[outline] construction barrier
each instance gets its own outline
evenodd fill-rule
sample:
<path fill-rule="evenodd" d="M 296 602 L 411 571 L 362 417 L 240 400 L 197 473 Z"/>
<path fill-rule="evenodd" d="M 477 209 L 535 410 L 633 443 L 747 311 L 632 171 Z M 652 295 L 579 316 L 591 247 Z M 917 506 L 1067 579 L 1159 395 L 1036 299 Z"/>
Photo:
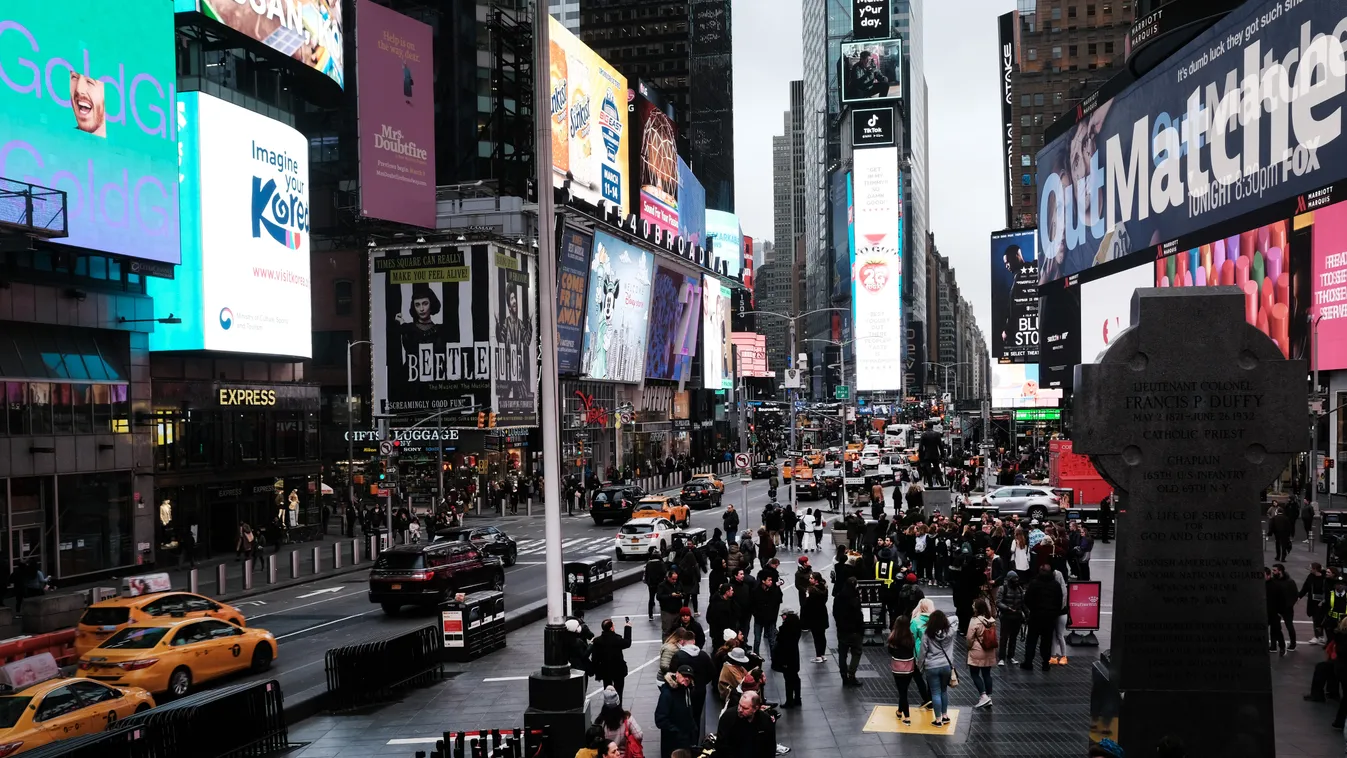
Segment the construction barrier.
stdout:
<path fill-rule="evenodd" d="M 443 635 L 440 627 L 432 625 L 392 637 L 328 650 L 325 659 L 325 667 L 329 705 L 337 709 L 382 698 L 403 687 L 425 684 L 439 677 L 443 672 L 444 652 Z"/>
<path fill-rule="evenodd" d="M 0 644 L 0 664 L 8 663 L 41 653 L 51 653 L 58 663 L 62 665 L 74 664 L 76 658 L 74 650 L 75 628 L 70 628 L 48 633 L 22 637 Z"/>

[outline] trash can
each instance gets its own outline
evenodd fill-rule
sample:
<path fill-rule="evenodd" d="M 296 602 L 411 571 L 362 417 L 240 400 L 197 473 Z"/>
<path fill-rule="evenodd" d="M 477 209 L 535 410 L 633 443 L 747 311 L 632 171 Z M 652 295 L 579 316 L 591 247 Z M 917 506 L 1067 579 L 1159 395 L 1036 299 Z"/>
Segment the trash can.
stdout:
<path fill-rule="evenodd" d="M 692 549 L 697 558 L 699 563 L 704 563 L 706 558 L 705 550 L 708 540 L 707 529 L 698 527 L 688 527 L 682 529 L 675 533 L 675 541 L 680 539 Z"/>
<path fill-rule="evenodd" d="M 506 646 L 505 611 L 504 593 L 497 591 L 483 591 L 456 598 L 440 605 L 441 622 L 446 660 L 452 662 L 468 662 Z"/>
<path fill-rule="evenodd" d="M 1347 538 L 1347 510 L 1335 509 L 1326 509 L 1321 511 L 1322 520 L 1321 531 L 1321 539 L 1327 546 L 1326 565 L 1335 568 L 1340 568 L 1347 566 L 1347 562 L 1341 554 L 1338 548 L 1338 544 L 1342 539 Z"/>
<path fill-rule="evenodd" d="M 572 611 L 579 615 L 579 611 L 595 607 L 600 604 L 613 601 L 613 557 L 595 555 L 567 562 L 565 566 L 567 588 L 571 595 Z"/>

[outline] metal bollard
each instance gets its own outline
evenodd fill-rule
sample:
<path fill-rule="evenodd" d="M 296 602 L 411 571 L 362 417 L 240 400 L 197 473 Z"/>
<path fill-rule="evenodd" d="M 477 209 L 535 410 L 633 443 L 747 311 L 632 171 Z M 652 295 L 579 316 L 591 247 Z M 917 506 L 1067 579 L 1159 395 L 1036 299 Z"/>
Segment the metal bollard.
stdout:
<path fill-rule="evenodd" d="M 320 573 L 321 569 L 321 549 L 318 545 L 312 548 L 313 571 L 314 575 Z"/>
<path fill-rule="evenodd" d="M 401 536 L 401 544 L 406 545 L 411 544 L 410 531 L 404 530 Z"/>
<path fill-rule="evenodd" d="M 339 569 L 342 567 L 341 542 L 338 541 L 333 543 L 333 569 Z"/>
<path fill-rule="evenodd" d="M 526 510 L 526 516 L 532 517 L 533 498 L 531 494 L 527 499 Z"/>
<path fill-rule="evenodd" d="M 361 548 L 359 540 L 351 539 L 351 548 L 353 565 L 359 565 L 362 559 L 361 552 Z"/>
<path fill-rule="evenodd" d="M 246 591 L 253 589 L 253 561 L 250 559 L 243 568 L 243 589 Z"/>
<path fill-rule="evenodd" d="M 290 551 L 290 568 L 291 578 L 295 579 L 299 578 L 299 558 L 298 551 Z"/>
<path fill-rule="evenodd" d="M 195 568 L 190 570 L 189 579 L 189 592 L 196 594 L 200 594 L 199 589 L 199 570 Z"/>
<path fill-rule="evenodd" d="M 221 564 L 217 566 L 216 575 L 217 588 L 216 592 L 217 596 L 222 596 L 226 593 L 227 585 L 226 578 L 227 564 Z"/>
<path fill-rule="evenodd" d="M 278 577 L 278 556 L 274 553 L 268 557 L 268 584 L 276 584 Z"/>
<path fill-rule="evenodd" d="M 377 535 L 368 535 L 367 540 L 369 546 L 368 551 L 372 560 L 378 556 L 379 552 L 379 545 L 377 539 Z"/>

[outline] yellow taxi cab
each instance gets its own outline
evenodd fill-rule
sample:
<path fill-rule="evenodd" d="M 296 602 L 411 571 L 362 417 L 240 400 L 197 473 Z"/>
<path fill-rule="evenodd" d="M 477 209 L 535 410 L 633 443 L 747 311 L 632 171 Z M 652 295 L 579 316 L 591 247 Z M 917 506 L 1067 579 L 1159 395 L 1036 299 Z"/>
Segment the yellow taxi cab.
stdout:
<path fill-rule="evenodd" d="M 824 458 L 823 453 L 817 450 L 810 450 L 805 451 L 804 458 L 811 467 L 819 467 L 822 465 Z"/>
<path fill-rule="evenodd" d="M 791 483 L 793 477 L 794 467 L 791 461 L 788 460 L 783 463 L 781 471 L 782 471 L 782 481 L 787 484 Z"/>
<path fill-rule="evenodd" d="M 81 656 L 77 665 L 82 676 L 117 686 L 134 686 L 156 693 L 165 692 L 174 697 L 184 696 L 197 684 L 246 670 L 259 672 L 269 669 L 277 654 L 276 638 L 267 630 L 240 627 L 214 618 L 192 619 L 174 619 L 127 626 L 97 647 Z"/>
<path fill-rule="evenodd" d="M 689 522 L 690 507 L 663 495 L 645 495 L 635 506 L 632 515 L 632 519 L 645 518 L 664 518 L 678 526 L 687 526 Z"/>
<path fill-rule="evenodd" d="M 689 481 L 705 481 L 711 483 L 717 490 L 723 494 L 725 487 L 725 482 L 714 473 L 708 472 L 694 474 Z"/>
<path fill-rule="evenodd" d="M 77 624 L 74 648 L 77 657 L 96 647 L 117 632 L 132 624 L 154 623 L 157 619 L 180 618 L 216 618 L 241 627 L 246 625 L 244 614 L 235 607 L 198 594 L 172 591 L 167 574 L 155 574 L 128 578 L 123 582 L 122 595 L 92 604 L 87 608 Z"/>
<path fill-rule="evenodd" d="M 120 719 L 156 706 L 146 690 L 133 687 L 121 688 L 79 677 L 60 677 L 58 664 L 49 652 L 15 661 L 0 668 L 0 758 L 8 758 L 54 742 L 104 731 Z"/>

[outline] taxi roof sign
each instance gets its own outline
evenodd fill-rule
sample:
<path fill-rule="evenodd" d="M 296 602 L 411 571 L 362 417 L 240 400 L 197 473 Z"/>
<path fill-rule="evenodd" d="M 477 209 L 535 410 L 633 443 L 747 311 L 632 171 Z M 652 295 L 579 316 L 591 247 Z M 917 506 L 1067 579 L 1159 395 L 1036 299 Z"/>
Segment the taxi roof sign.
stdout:
<path fill-rule="evenodd" d="M 170 591 L 172 587 L 171 579 L 167 573 L 156 573 L 123 578 L 121 595 L 128 597 L 136 597 L 147 594 Z"/>
<path fill-rule="evenodd" d="M 59 667 L 52 654 L 44 652 L 0 666 L 0 689 L 15 691 L 58 677 L 60 673 Z"/>

